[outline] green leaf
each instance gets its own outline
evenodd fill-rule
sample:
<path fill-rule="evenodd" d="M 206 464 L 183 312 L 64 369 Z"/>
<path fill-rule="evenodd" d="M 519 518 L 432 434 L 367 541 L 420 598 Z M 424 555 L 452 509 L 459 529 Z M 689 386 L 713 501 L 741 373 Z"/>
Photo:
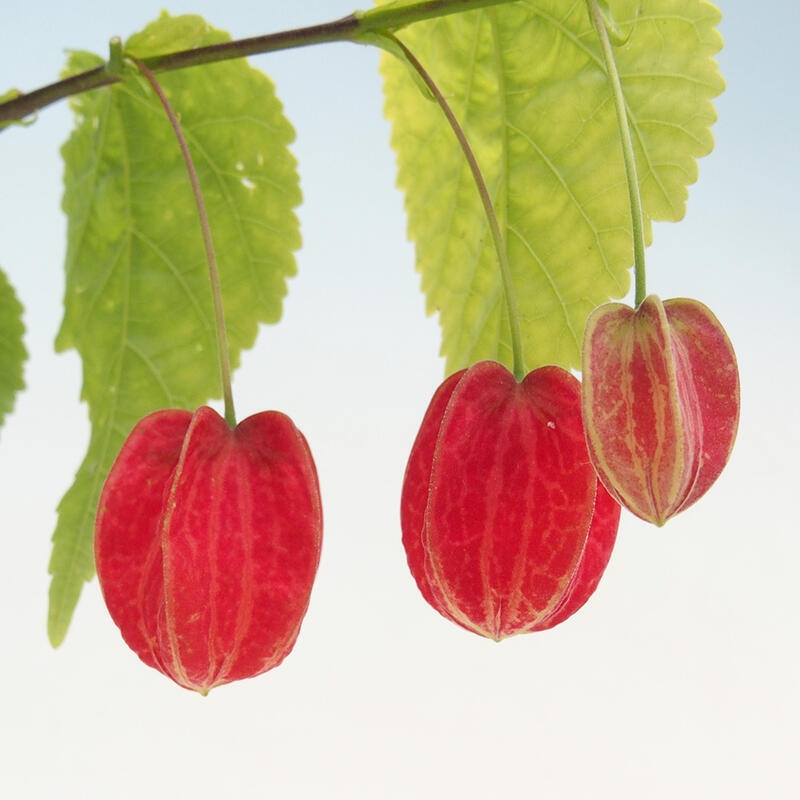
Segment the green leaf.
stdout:
<path fill-rule="evenodd" d="M 491 193 L 506 242 L 522 318 L 523 342 L 528 369 L 548 362 L 577 369 L 585 319 L 596 305 L 628 292 L 632 259 L 631 223 L 619 137 L 611 93 L 599 45 L 585 3 L 539 0 L 509 4 L 419 23 L 401 32 L 402 38 L 437 82 L 465 129 Z M 486 357 L 511 365 L 510 334 L 497 261 L 476 190 L 459 147 L 438 106 L 425 100 L 408 76 L 407 66 L 384 54 L 381 66 L 393 143 L 398 159 L 398 185 L 405 191 L 409 236 L 414 242 L 428 313 L 438 312 L 448 373 Z M 697 160 L 714 147 L 709 129 L 716 117 L 711 100 L 725 87 L 713 58 L 721 46 L 718 9 L 703 0 L 610 0 L 605 11 L 618 45 L 615 50 L 631 121 L 649 242 L 652 220 L 677 220 L 684 215 L 688 185 L 697 180 Z"/>
<path fill-rule="evenodd" d="M 20 120 L 4 121 L 0 122 L 0 131 L 7 127 L 14 125 L 29 126 L 36 121 L 37 116 L 35 114 Z M 0 105 L 13 100 L 21 96 L 22 92 L 17 89 L 13 88 L 2 94 L 0 94 Z"/>
<path fill-rule="evenodd" d="M 111 465 L 132 425 L 152 410 L 168 407 L 193 409 L 221 393 L 210 285 L 197 212 L 179 146 L 162 108 L 146 81 L 130 67 L 119 85 L 77 96 L 72 102 L 78 124 L 62 150 L 65 164 L 64 208 L 68 218 L 65 312 L 56 348 L 76 348 L 83 362 L 83 398 L 88 404 L 91 429 L 89 449 L 73 484 L 61 501 L 50 567 L 52 575 L 48 632 L 54 647 L 63 640 L 84 582 L 93 577 L 93 525 L 99 493 Z M 268 78 L 241 60 L 163 74 L 158 78 L 181 120 L 204 194 L 218 260 L 233 366 L 238 364 L 241 351 L 254 345 L 259 323 L 279 320 L 288 278 L 297 271 L 293 253 L 301 244 L 294 210 L 301 200 L 295 160 L 287 148 L 294 135 Z M 165 14 L 127 42 L 124 50 L 139 57 L 226 41 L 229 37 L 195 16 L 171 17 Z M 96 55 L 73 53 L 67 71 L 76 72 L 102 63 Z"/>
<path fill-rule="evenodd" d="M 24 388 L 23 369 L 27 354 L 23 341 L 24 332 L 23 315 L 23 308 L 4 272 L 0 269 L 0 427 L 4 422 L 6 417 L 13 409 L 17 393 Z"/>

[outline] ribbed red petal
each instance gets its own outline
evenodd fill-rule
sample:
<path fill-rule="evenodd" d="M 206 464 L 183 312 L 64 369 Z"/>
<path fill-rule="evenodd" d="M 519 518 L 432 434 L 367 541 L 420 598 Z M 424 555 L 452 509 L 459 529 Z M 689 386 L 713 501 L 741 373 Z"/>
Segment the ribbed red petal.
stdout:
<path fill-rule="evenodd" d="M 592 525 L 598 483 L 587 454 L 581 419 L 579 385 L 575 378 L 563 369 L 548 366 L 532 372 L 519 384 L 505 367 L 494 362 L 482 362 L 448 379 L 434 396 L 409 459 L 402 497 L 404 543 L 412 572 L 425 599 L 444 616 L 474 632 L 496 639 L 548 626 L 548 620 L 558 612 L 563 620 L 585 602 L 605 566 L 599 553 L 609 554 L 617 525 L 599 525 L 608 541 L 595 550 L 598 575 L 577 579 Z M 575 589 L 575 601 L 570 607 L 567 595 Z"/>
<path fill-rule="evenodd" d="M 248 418 L 233 431 L 211 408 L 200 408 L 193 416 L 179 411 L 158 412 L 145 420 L 132 432 L 110 474 L 102 496 L 95 537 L 96 560 L 106 602 L 127 643 L 145 660 L 185 687 L 205 693 L 215 686 L 262 673 L 280 663 L 293 647 L 308 604 L 319 558 L 322 520 L 316 471 L 306 442 L 289 418 L 277 412 L 264 412 Z M 172 439 L 153 439 L 153 429 L 175 427 Z M 125 592 L 132 588 L 136 603 L 125 600 Z M 128 546 L 132 539 L 141 542 L 134 550 Z M 154 472 L 153 461 L 164 466 Z"/>
<path fill-rule="evenodd" d="M 740 408 L 740 387 L 738 367 L 734 349 L 724 329 L 712 312 L 703 304 L 691 299 L 674 299 L 663 302 L 674 343 L 680 342 L 685 351 L 700 419 L 702 433 L 697 456 L 697 474 L 677 512 L 685 509 L 703 496 L 717 479 L 730 459 L 738 428 Z"/>
<path fill-rule="evenodd" d="M 156 532 L 163 506 L 165 490 L 178 462 L 186 433 L 192 420 L 191 411 L 165 410 L 148 415 L 136 425 L 124 444 L 107 478 L 100 499 L 96 520 L 94 546 L 98 578 L 106 604 L 126 643 L 148 665 L 164 672 L 158 640 L 157 615 L 163 603 L 163 572 L 160 542 Z"/>
<path fill-rule="evenodd" d="M 735 356 L 725 333 L 710 311 L 696 301 L 674 300 L 663 303 L 651 294 L 636 310 L 617 302 L 597 308 L 587 321 L 583 349 L 583 411 L 588 445 L 593 463 L 607 490 L 635 515 L 660 525 L 698 499 L 718 477 L 731 452 L 738 419 L 739 393 Z"/>
<path fill-rule="evenodd" d="M 437 607 L 425 565 L 427 554 L 422 542 L 425 514 L 429 495 L 430 479 L 437 439 L 442 419 L 453 391 L 465 370 L 461 370 L 448 377 L 437 389 L 425 414 L 406 466 L 401 501 L 401 518 L 402 540 L 410 570 L 424 599 L 452 621 L 461 624 L 460 620 L 452 618 L 445 609 Z"/>

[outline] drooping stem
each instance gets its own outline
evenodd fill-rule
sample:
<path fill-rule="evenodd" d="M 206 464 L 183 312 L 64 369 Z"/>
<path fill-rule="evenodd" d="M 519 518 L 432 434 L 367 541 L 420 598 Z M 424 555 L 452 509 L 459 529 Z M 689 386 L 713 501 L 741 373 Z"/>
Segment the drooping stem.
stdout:
<path fill-rule="evenodd" d="M 509 319 L 513 367 L 513 372 L 518 381 L 522 381 L 526 374 L 519 312 L 504 238 L 501 232 L 492 200 L 476 158 L 462 127 L 449 104 L 428 72 L 405 44 L 391 34 L 383 35 L 402 50 L 404 56 L 431 93 L 444 114 L 454 133 L 463 152 L 476 185 L 487 220 L 498 261 L 506 306 Z"/>
<path fill-rule="evenodd" d="M 596 0 L 586 0 L 593 25 L 598 35 L 612 91 L 620 136 L 629 197 L 633 240 L 635 288 L 635 304 L 638 308 L 646 296 L 645 236 L 643 211 L 634 150 L 624 94 L 612 46 L 604 18 Z"/>
<path fill-rule="evenodd" d="M 179 144 L 189 177 L 198 212 L 208 267 L 214 311 L 216 336 L 224 406 L 224 417 L 231 429 L 236 426 L 232 389 L 232 374 L 220 281 L 215 252 L 207 214 L 195 167 L 178 119 L 162 88 L 150 69 L 136 58 L 130 57 L 150 84 L 164 108 Z"/>

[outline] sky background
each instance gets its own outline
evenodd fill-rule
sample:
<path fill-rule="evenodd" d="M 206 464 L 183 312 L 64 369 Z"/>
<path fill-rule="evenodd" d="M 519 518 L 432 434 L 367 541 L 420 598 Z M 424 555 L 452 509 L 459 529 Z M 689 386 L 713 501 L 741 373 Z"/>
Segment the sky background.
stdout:
<path fill-rule="evenodd" d="M 702 161 L 684 222 L 657 225 L 648 257 L 648 288 L 662 297 L 690 296 L 707 303 L 723 323 L 738 353 L 742 383 L 742 422 L 732 461 L 704 500 L 659 530 L 624 513 L 615 554 L 595 596 L 580 613 L 556 629 L 495 644 L 450 625 L 423 602 L 407 570 L 400 540 L 398 497 L 408 452 L 431 395 L 443 376 L 437 320 L 425 318 L 382 108 L 377 52 L 341 43 L 252 59 L 272 77 L 294 125 L 304 200 L 299 210 L 304 240 L 281 324 L 265 329 L 234 380 L 239 417 L 270 407 L 291 415 L 311 443 L 322 485 L 326 532 L 321 566 L 299 642 L 283 666 L 258 678 L 214 690 L 206 699 L 184 690 L 143 664 L 126 648 L 103 606 L 96 580 L 86 587 L 65 643 L 55 652 L 46 641 L 48 562 L 56 508 L 85 452 L 88 429 L 76 354 L 54 355 L 52 343 L 60 321 L 65 240 L 59 149 L 72 125 L 66 102 L 44 110 L 35 125 L 0 133 L 0 259 L 27 310 L 28 387 L 0 433 L 0 796 L 11 798 L 420 798 L 794 798 L 800 795 L 797 759 L 800 711 L 797 565 L 800 560 L 798 365 L 800 274 L 798 245 L 798 8 L 794 2 L 723 1 L 721 68 L 729 88 L 717 101 L 716 151 Z M 3 2 L 0 17 L 0 88 L 32 89 L 56 79 L 69 47 L 105 54 L 110 36 L 127 37 L 158 16 L 162 2 Z M 355 10 L 346 0 L 278 2 L 183 0 L 166 5 L 171 13 L 197 12 L 238 38 L 333 19 Z"/>

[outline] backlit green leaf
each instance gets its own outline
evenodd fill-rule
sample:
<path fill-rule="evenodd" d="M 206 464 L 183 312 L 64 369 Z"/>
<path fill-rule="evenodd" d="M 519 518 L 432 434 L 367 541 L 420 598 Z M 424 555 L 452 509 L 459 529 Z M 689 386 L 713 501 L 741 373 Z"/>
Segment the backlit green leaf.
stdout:
<path fill-rule="evenodd" d="M 584 322 L 594 306 L 628 292 L 632 257 L 630 213 L 614 106 L 599 44 L 584 2 L 540 0 L 505 5 L 419 23 L 399 34 L 435 79 L 466 131 L 492 195 L 507 244 L 522 321 L 527 368 L 550 362 L 577 369 Z M 385 80 L 386 112 L 393 125 L 392 144 L 398 154 L 398 185 L 405 191 L 409 236 L 414 240 L 428 313 L 439 312 L 448 373 L 486 357 L 511 365 L 510 336 L 497 262 L 479 199 L 464 158 L 439 108 L 418 92 L 404 64 L 384 54 L 381 69 Z M 724 88 L 713 57 L 721 47 L 718 9 L 702 0 L 610 0 L 604 7 L 612 32 L 633 134 L 649 242 L 651 220 L 679 220 L 685 212 L 688 185 L 697 180 L 697 159 L 712 151 L 713 100 Z"/>
<path fill-rule="evenodd" d="M 2 426 L 6 416 L 12 411 L 17 393 L 24 387 L 23 368 L 27 355 L 23 342 L 24 326 L 22 318 L 23 309 L 15 293 L 4 272 L 0 269 L 0 426 Z"/>
<path fill-rule="evenodd" d="M 75 97 L 72 103 L 78 124 L 63 149 L 65 168 L 64 208 L 68 217 L 65 314 L 57 340 L 58 349 L 76 348 L 83 362 L 83 398 L 88 404 L 91 427 L 90 447 L 73 484 L 60 504 L 51 565 L 49 636 L 56 645 L 63 639 L 84 582 L 94 575 L 92 543 L 96 505 L 104 479 L 127 433 L 138 419 L 154 409 L 169 407 L 194 408 L 221 393 L 208 271 L 196 208 L 178 145 L 164 112 L 147 82 L 130 66 L 121 84 Z M 287 148 L 294 135 L 268 77 L 239 60 L 163 74 L 159 79 L 181 121 L 203 190 L 218 259 L 233 363 L 237 365 L 241 351 L 254 344 L 259 323 L 279 320 L 287 280 L 296 270 L 293 252 L 301 244 L 294 208 L 301 202 L 295 160 Z M 140 57 L 228 40 L 197 16 L 163 16 L 125 44 L 126 51 Z M 95 55 L 73 53 L 67 72 L 76 72 L 101 63 Z"/>

